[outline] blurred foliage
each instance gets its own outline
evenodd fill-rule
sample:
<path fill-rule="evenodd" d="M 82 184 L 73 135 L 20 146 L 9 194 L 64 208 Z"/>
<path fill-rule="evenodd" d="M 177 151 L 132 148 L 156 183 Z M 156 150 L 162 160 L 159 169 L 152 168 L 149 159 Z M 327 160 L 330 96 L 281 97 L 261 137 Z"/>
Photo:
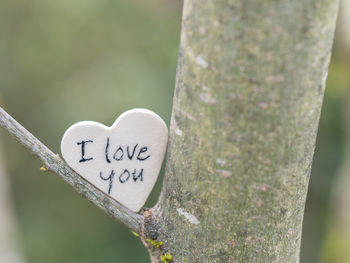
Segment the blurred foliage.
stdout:
<path fill-rule="evenodd" d="M 53 1 L 35 0 L 8 0 L 0 2 L 0 104 L 24 126 L 54 151 L 59 152 L 60 139 L 66 129 L 75 122 L 89 119 L 110 125 L 121 112 L 134 107 L 148 108 L 156 112 L 169 123 L 174 85 L 181 21 L 181 2 L 177 0 L 132 0 L 98 0 Z M 121 225 L 104 214 L 74 192 L 57 177 L 39 171 L 41 164 L 9 136 L 5 136 L 8 169 L 11 176 L 15 207 L 23 236 L 22 245 L 28 262 L 76 263 L 83 262 L 148 262 L 148 256 L 140 241 Z M 329 214 L 328 197 L 343 150 L 344 137 L 342 130 L 342 98 L 347 87 L 346 70 L 337 62 L 333 61 L 328 79 L 306 209 L 302 247 L 302 262 L 318 262 L 321 243 L 326 231 Z M 161 182 L 158 182 L 147 206 L 153 205 L 159 193 Z"/>
<path fill-rule="evenodd" d="M 340 73 L 345 70 L 339 63 L 336 58 L 332 58 L 327 81 L 325 94 L 321 116 L 311 176 L 304 217 L 302 242 L 301 253 L 301 262 L 320 262 L 320 255 L 323 242 L 328 230 L 330 216 L 332 211 L 329 202 L 330 195 L 334 181 L 335 181 L 342 158 L 344 149 L 343 105 L 346 100 L 347 83 L 345 80 L 348 75 Z"/>
<path fill-rule="evenodd" d="M 325 238 L 325 241 L 321 251 L 321 262 L 326 263 L 346 263 L 350 262 L 350 229 L 344 229 L 344 225 L 340 226 L 334 225 L 336 226 L 331 227 Z"/>
<path fill-rule="evenodd" d="M 174 0 L 153 0 L 149 1 L 107 0 L 46 1 L 42 0 L 13 0 L 0 2 L 0 103 L 23 125 L 56 152 L 60 152 L 59 144 L 64 131 L 73 123 L 83 120 L 92 120 L 111 125 L 119 114 L 126 110 L 136 107 L 148 108 L 156 112 L 169 123 L 175 77 L 181 19 L 181 2 Z M 50 174 L 45 174 L 39 171 L 41 164 L 13 139 L 6 136 L 6 153 L 17 212 L 23 238 L 23 246 L 28 262 L 64 262 L 68 263 L 91 262 L 148 262 L 148 255 L 141 242 L 124 227 L 104 214 L 74 192 L 58 178 Z M 153 205 L 159 192 L 159 182 L 148 205 Z"/>

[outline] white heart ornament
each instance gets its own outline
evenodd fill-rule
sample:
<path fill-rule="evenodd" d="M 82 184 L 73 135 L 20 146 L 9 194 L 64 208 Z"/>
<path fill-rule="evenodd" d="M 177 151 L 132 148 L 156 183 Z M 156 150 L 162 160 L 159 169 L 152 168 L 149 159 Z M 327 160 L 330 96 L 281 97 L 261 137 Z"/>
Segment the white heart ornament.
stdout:
<path fill-rule="evenodd" d="M 168 137 L 168 130 L 166 125 L 162 119 L 156 114 L 151 111 L 144 109 L 134 109 L 121 114 L 111 127 L 108 127 L 99 123 L 91 121 L 82 121 L 71 126 L 65 133 L 61 142 L 61 151 L 64 159 L 72 169 L 88 181 L 126 207 L 136 212 L 140 210 L 144 205 L 158 177 L 166 150 Z"/>

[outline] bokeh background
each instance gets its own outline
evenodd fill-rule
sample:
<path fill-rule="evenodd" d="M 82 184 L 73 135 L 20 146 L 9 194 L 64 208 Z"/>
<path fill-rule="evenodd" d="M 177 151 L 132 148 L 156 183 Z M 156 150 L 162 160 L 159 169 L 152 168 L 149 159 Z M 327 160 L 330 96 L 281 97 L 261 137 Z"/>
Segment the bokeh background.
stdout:
<path fill-rule="evenodd" d="M 135 107 L 143 107 L 155 111 L 169 124 L 172 104 L 180 31 L 182 2 L 178 0 L 69 0 L 52 1 L 40 0 L 6 0 L 0 2 L 0 104 L 24 126 L 55 152 L 60 153 L 59 144 L 64 131 L 73 123 L 83 120 L 93 120 L 109 125 L 124 111 Z M 0 170 L 9 187 L 5 192 L 11 197 L 10 204 L 0 211 L 0 220 L 12 212 L 11 226 L 17 230 L 10 234 L 22 254 L 22 262 L 35 263 L 149 262 L 148 254 L 139 240 L 124 227 L 107 216 L 73 191 L 55 175 L 40 172 L 41 163 L 3 131 L 0 131 L 0 145 L 1 149 Z M 350 236 L 343 235 L 350 226 L 344 206 L 349 208 L 346 187 L 341 188 L 348 180 L 346 164 L 348 121 L 350 117 L 350 108 L 345 106 L 350 102 L 349 85 L 349 61 L 344 54 L 350 53 L 344 39 L 345 31 L 339 30 L 328 78 L 305 214 L 301 262 L 350 263 Z M 152 207 L 159 193 L 161 182 L 158 182 L 147 205 Z"/>

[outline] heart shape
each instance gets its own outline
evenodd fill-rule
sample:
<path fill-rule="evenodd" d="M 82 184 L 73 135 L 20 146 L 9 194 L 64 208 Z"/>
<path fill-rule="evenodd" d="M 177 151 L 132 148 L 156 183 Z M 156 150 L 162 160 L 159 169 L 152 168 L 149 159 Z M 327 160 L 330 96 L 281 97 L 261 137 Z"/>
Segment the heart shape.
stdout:
<path fill-rule="evenodd" d="M 64 159 L 72 169 L 88 181 L 126 207 L 136 212 L 142 208 L 146 201 L 158 177 L 166 150 L 168 137 L 168 130 L 166 125 L 162 119 L 156 114 L 151 111 L 144 109 L 134 109 L 125 112 L 119 116 L 112 126 L 108 127 L 97 122 L 89 121 L 78 122 L 66 130 L 61 142 L 61 151 Z"/>

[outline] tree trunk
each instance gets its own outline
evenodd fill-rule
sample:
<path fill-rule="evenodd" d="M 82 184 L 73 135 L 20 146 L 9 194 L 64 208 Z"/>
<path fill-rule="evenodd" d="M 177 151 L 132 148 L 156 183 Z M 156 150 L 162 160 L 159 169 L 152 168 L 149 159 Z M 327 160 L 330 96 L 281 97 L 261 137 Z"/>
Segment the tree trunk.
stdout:
<path fill-rule="evenodd" d="M 172 117 L 166 174 L 160 201 L 151 212 L 159 221 L 159 235 L 154 237 L 163 242 L 162 250 L 151 250 L 152 262 L 171 262 L 159 256 L 164 253 L 170 254 L 175 262 L 298 262 L 305 201 L 333 37 L 337 10 L 337 0 L 298 0 L 276 1 L 240 0 L 185 0 L 177 79 Z"/>

